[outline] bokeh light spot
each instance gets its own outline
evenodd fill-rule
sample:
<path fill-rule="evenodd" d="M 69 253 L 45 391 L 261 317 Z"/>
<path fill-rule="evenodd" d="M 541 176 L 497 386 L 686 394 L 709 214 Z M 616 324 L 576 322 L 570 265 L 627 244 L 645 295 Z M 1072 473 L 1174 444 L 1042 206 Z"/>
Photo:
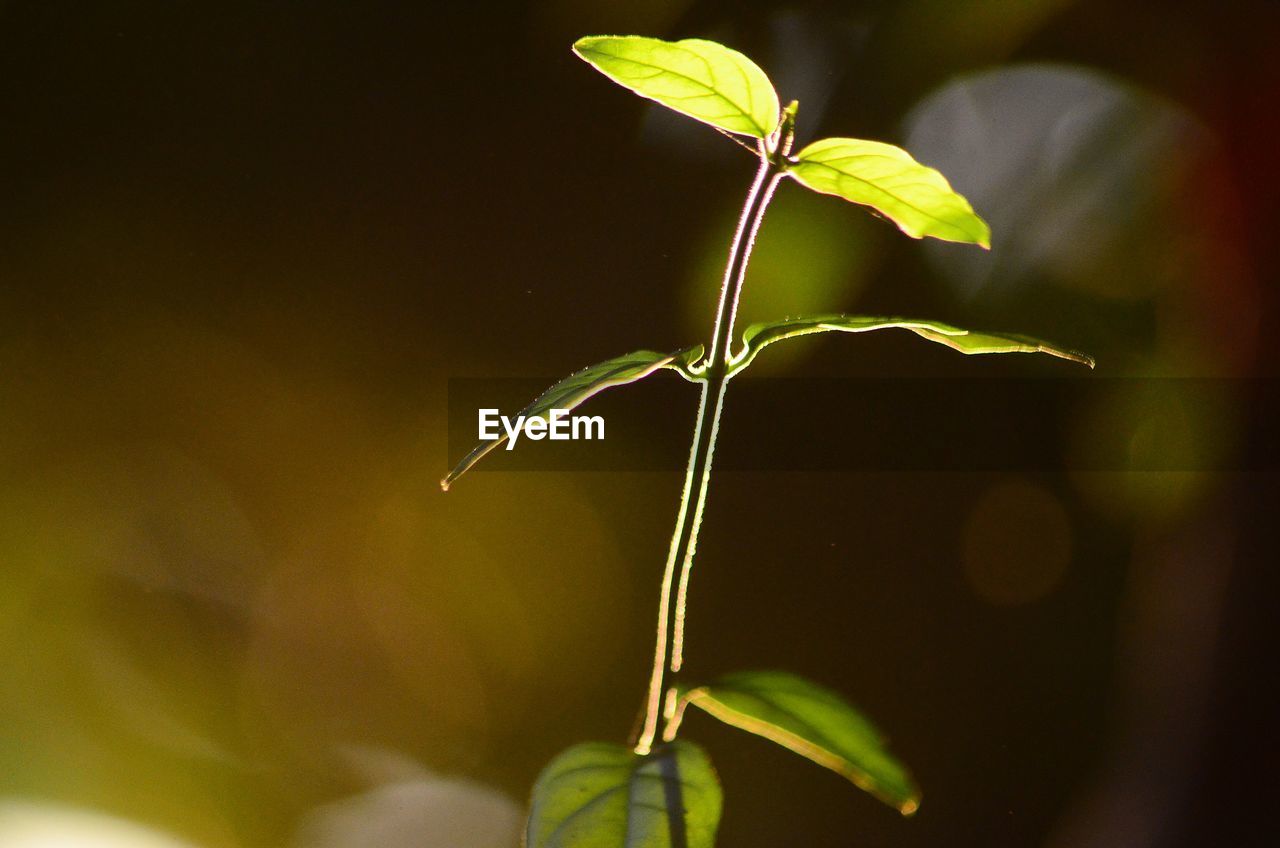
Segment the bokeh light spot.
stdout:
<path fill-rule="evenodd" d="M 59 805 L 13 799 L 0 801 L 0 848 L 190 848 L 191 844 L 138 824 L 100 813 Z"/>

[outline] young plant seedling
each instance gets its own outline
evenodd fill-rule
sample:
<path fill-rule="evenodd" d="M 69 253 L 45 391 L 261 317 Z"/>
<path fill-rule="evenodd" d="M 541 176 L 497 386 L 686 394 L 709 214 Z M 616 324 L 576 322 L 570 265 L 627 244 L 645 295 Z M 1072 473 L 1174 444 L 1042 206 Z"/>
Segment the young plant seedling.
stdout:
<path fill-rule="evenodd" d="M 641 350 L 591 366 L 552 386 L 520 413 L 527 418 L 546 417 L 552 409 L 572 409 L 608 387 L 635 382 L 665 368 L 700 386 L 701 396 L 679 510 L 662 580 L 654 654 L 642 724 L 632 746 L 588 742 L 567 749 L 546 766 L 534 787 L 526 834 L 527 848 L 708 848 L 713 845 L 723 805 L 720 783 L 705 751 L 678 734 L 690 705 L 728 724 L 770 740 L 837 773 L 907 816 L 919 807 L 920 793 L 906 768 L 887 751 L 881 732 L 836 692 L 780 670 L 739 672 L 691 685 L 682 679 L 687 590 L 708 489 L 721 412 L 728 386 L 768 345 L 798 336 L 827 332 L 857 333 L 899 328 L 967 354 L 1040 352 L 1092 366 L 1090 357 L 1021 335 L 972 332 L 935 321 L 837 314 L 789 318 L 747 327 L 738 346 L 733 343 L 734 320 L 754 240 L 774 191 L 784 179 L 870 208 L 913 238 L 930 237 L 989 248 L 989 227 L 940 174 L 891 144 L 850 138 L 825 138 L 792 153 L 798 103 L 782 107 L 768 76 L 746 56 L 715 42 L 693 39 L 671 42 L 645 37 L 592 36 L 575 42 L 576 54 L 612 80 L 646 98 L 709 125 L 751 149 L 759 163 L 732 243 L 709 342 L 670 353 Z M 506 438 L 500 435 L 475 447 L 441 483 L 444 489 Z"/>

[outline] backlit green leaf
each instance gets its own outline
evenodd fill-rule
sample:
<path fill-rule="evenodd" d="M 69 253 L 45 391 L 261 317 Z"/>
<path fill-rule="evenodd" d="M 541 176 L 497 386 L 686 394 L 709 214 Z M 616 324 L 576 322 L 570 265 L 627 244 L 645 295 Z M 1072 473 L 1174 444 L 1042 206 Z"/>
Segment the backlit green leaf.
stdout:
<path fill-rule="evenodd" d="M 534 787 L 526 837 L 526 848 L 712 848 L 722 809 L 722 791 L 715 772 L 706 754 L 693 743 L 678 741 L 664 745 L 643 757 L 624 747 L 602 743 L 586 743 L 572 747 L 555 758 L 542 772 Z"/>
<path fill-rule="evenodd" d="M 985 248 L 990 248 L 990 230 L 964 197 L 954 191 L 942 173 L 916 162 L 904 149 L 885 143 L 847 138 L 829 138 L 812 143 L 799 152 L 788 172 L 798 181 L 811 189 L 871 207 L 895 223 L 902 231 L 915 238 L 928 236 L 948 241 L 977 244 Z"/>
<path fill-rule="evenodd" d="M 517 415 L 527 418 L 545 418 L 552 409 L 571 410 L 605 389 L 634 382 L 664 368 L 677 371 L 687 378 L 693 378 L 688 368 L 702 356 L 702 345 L 698 345 L 673 353 L 664 353 L 642 350 L 604 361 L 578 371 L 547 389 Z M 441 482 L 441 488 L 447 491 L 454 481 L 487 454 L 505 442 L 508 436 L 500 430 L 500 435 L 494 439 L 483 441 L 467 454 Z"/>
<path fill-rule="evenodd" d="M 1094 360 L 1086 354 L 1053 345 L 1035 338 L 1014 334 L 974 332 L 939 322 L 895 317 L 836 315 L 819 315 L 751 325 L 742 337 L 746 347 L 732 364 L 735 371 L 746 367 L 765 346 L 784 339 L 822 332 L 848 332 L 855 333 L 894 328 L 906 329 L 928 340 L 945 345 L 966 354 L 1015 353 L 1044 353 L 1094 368 Z"/>
<path fill-rule="evenodd" d="M 887 752 L 884 738 L 867 719 L 835 693 L 795 675 L 776 671 L 732 673 L 709 685 L 684 692 L 682 704 L 692 704 L 724 722 L 771 740 L 845 777 L 859 787 L 908 816 L 916 811 L 921 796 L 908 771 Z"/>
<path fill-rule="evenodd" d="M 695 119 L 730 132 L 765 138 L 777 127 L 780 110 L 778 97 L 767 75 L 743 54 L 712 41 L 689 39 L 673 42 L 638 36 L 589 36 L 578 40 L 572 49 L 582 58 L 614 81 L 642 96 Z"/>

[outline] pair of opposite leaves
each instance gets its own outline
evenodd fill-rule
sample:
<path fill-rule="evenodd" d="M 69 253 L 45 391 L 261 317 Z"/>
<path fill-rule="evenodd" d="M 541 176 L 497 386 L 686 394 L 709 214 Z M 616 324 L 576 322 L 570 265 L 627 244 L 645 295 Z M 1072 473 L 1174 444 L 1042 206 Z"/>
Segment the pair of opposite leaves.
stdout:
<path fill-rule="evenodd" d="M 642 96 L 723 131 L 752 137 L 769 144 L 782 119 L 779 97 L 764 71 L 743 54 L 712 41 L 693 39 L 671 42 L 640 36 L 588 36 L 573 44 L 576 54 L 617 83 Z M 963 196 L 955 192 L 942 174 L 915 161 L 905 150 L 886 143 L 848 138 L 829 138 L 812 143 L 785 160 L 785 174 L 811 189 L 870 207 L 892 221 L 907 235 L 990 246 L 989 228 Z M 1018 334 L 974 332 L 935 321 L 894 317 L 831 314 L 794 318 L 754 325 L 743 334 L 744 347 L 730 362 L 732 373 L 744 369 L 765 346 L 781 340 L 821 332 L 860 332 L 899 328 L 967 354 L 1004 353 L 1045 353 L 1094 367 L 1090 356 Z M 698 345 L 671 353 L 642 350 L 592 365 L 555 384 L 518 414 L 528 418 L 545 416 L 552 408 L 572 409 L 604 389 L 637 381 L 661 369 L 671 369 L 694 381 L 704 347 Z M 480 442 L 440 483 L 444 490 L 507 437 Z"/>
<path fill-rule="evenodd" d="M 575 42 L 575 53 L 610 78 L 637 94 L 724 131 L 767 141 L 777 131 L 782 115 L 779 98 L 765 72 L 743 54 L 711 41 L 692 39 L 672 42 L 640 37 L 590 36 Z M 954 191 L 942 174 L 915 161 L 904 149 L 885 143 L 851 138 L 828 138 L 811 143 L 786 161 L 785 173 L 810 189 L 871 207 L 895 223 L 905 233 L 916 238 L 926 237 L 990 247 L 990 230 L 964 197 Z"/>

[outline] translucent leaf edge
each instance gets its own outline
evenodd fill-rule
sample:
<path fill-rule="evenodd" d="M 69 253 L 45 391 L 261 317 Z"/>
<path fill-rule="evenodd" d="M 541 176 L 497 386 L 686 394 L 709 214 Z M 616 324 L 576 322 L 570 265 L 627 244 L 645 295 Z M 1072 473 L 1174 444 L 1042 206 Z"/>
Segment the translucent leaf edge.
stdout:
<path fill-rule="evenodd" d="M 781 103 L 771 79 L 760 66 L 743 53 L 718 42 L 707 39 L 690 38 L 673 41 L 638 35 L 592 35 L 578 38 L 571 47 L 575 55 L 616 84 L 645 99 L 704 124 L 726 132 L 739 134 L 763 140 L 769 137 L 777 128 L 781 120 Z M 768 92 L 773 105 L 772 114 L 766 126 L 761 124 L 760 116 L 755 114 L 754 103 L 751 110 L 743 110 L 740 104 L 734 103 L 735 107 L 755 125 L 756 132 L 748 132 L 723 126 L 709 119 L 680 110 L 652 95 L 648 94 L 607 72 L 583 51 L 589 51 L 592 44 L 607 40 L 639 40 L 674 46 L 694 44 L 708 44 L 731 53 L 749 67 L 758 72 L 768 87 Z M 730 99 L 721 94 L 726 101 Z M 695 80 L 700 85 L 704 84 Z"/>
<path fill-rule="evenodd" d="M 672 736 L 678 731 L 685 709 L 691 705 L 726 724 L 779 745 L 847 779 L 858 788 L 907 817 L 914 815 L 920 807 L 922 795 L 909 770 L 890 754 L 883 752 L 902 772 L 909 789 L 907 793 L 900 795 L 882 790 L 873 776 L 843 756 L 786 729 L 733 709 L 715 696 L 715 687 L 730 688 L 725 682 L 713 682 L 695 687 L 681 689 L 671 726 L 667 733 Z M 852 711 L 859 712 L 841 696 L 819 685 L 787 673 L 817 690 L 833 695 Z M 885 737 L 877 732 L 877 743 L 883 745 Z"/>
<path fill-rule="evenodd" d="M 965 329 L 936 321 L 892 316 L 866 316 L 842 314 L 804 316 L 754 324 L 743 330 L 743 346 L 731 363 L 732 372 L 736 373 L 746 368 L 765 347 L 786 339 L 826 332 L 862 333 L 888 329 L 903 329 L 929 341 L 943 345 L 966 355 L 1021 353 L 1041 353 L 1094 369 L 1097 361 L 1090 355 L 1036 338 L 1019 334 Z M 957 340 L 968 336 L 979 336 L 1002 340 L 1002 344 L 980 348 L 966 347 Z"/>
<path fill-rule="evenodd" d="M 650 356 L 653 361 L 636 373 L 623 378 L 598 380 L 590 384 L 581 392 L 570 396 L 572 400 L 554 408 L 573 409 L 606 389 L 636 382 L 662 369 L 674 370 L 687 380 L 696 382 L 702 380 L 694 364 L 702 357 L 704 347 L 700 343 L 668 354 L 645 350 L 639 350 L 587 366 L 572 373 L 546 389 L 516 415 L 537 417 L 536 411 L 544 400 L 585 372 L 615 362 L 621 362 L 631 357 Z M 506 433 L 500 433 L 498 438 L 481 442 L 460 460 L 440 482 L 442 491 L 448 491 L 457 480 L 488 454 L 507 440 Z"/>
<path fill-rule="evenodd" d="M 921 163 L 904 148 L 884 142 L 842 137 L 829 137 L 812 142 L 792 157 L 786 173 L 807 189 L 870 208 L 893 223 L 905 234 L 916 239 L 928 237 L 956 243 L 974 244 L 986 250 L 991 250 L 991 227 L 973 208 L 969 199 L 954 189 L 948 178 L 937 169 Z M 907 162 L 939 180 L 944 190 L 962 204 L 962 211 L 972 219 L 976 231 L 969 232 L 958 223 L 940 218 L 933 214 L 891 194 L 888 190 L 866 179 L 841 171 L 828 163 L 810 157 L 825 145 L 847 143 L 872 146 Z M 922 230 L 907 224 L 869 202 L 853 199 L 839 192 L 821 188 L 806 180 L 802 168 L 806 166 L 826 168 L 849 178 L 859 180 L 913 208 L 922 215 L 961 233 L 961 237 L 952 237 Z"/>

